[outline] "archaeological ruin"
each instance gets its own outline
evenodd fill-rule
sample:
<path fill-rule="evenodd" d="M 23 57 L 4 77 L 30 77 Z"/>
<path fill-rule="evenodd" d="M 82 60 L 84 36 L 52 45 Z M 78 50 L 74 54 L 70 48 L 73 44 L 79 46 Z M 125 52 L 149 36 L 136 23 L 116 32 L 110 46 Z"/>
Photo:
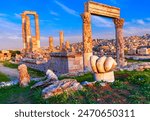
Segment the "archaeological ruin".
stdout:
<path fill-rule="evenodd" d="M 0 53 L 0 61 L 6 61 L 11 59 L 11 53 L 10 52 L 6 50 L 2 50 Z"/>
<path fill-rule="evenodd" d="M 39 21 L 38 14 L 34 11 L 24 11 L 21 16 L 22 16 L 22 30 L 23 46 L 25 51 L 27 52 L 31 52 L 36 50 L 40 48 L 40 34 Z M 30 19 L 29 15 L 33 15 L 35 19 L 35 36 L 32 36 L 31 30 Z"/>
<path fill-rule="evenodd" d="M 83 41 L 82 46 L 77 47 L 72 45 L 69 41 L 64 41 L 64 31 L 60 31 L 59 34 L 59 46 L 57 47 L 54 46 L 54 41 L 53 36 L 49 36 L 49 46 L 47 50 L 42 50 L 40 47 L 40 37 L 39 24 L 38 15 L 36 12 L 32 11 L 24 11 L 22 15 L 22 33 L 24 48 L 25 52 L 28 52 L 28 54 L 24 54 L 26 58 L 22 61 L 27 64 L 26 65 L 36 69 L 41 70 L 46 72 L 47 68 L 52 70 L 58 75 L 71 72 L 74 72 L 86 70 L 91 70 L 90 62 L 90 58 L 93 54 L 93 42 L 94 42 L 92 38 L 91 17 L 92 15 L 101 16 L 107 17 L 113 19 L 115 25 L 116 33 L 116 51 L 112 48 L 109 50 L 113 52 L 117 51 L 116 52 L 116 58 L 118 66 L 121 67 L 125 65 L 124 48 L 123 29 L 124 19 L 120 18 L 120 9 L 115 7 L 106 5 L 99 3 L 91 1 L 90 2 L 86 2 L 84 6 L 84 13 L 81 15 L 83 23 Z M 35 31 L 36 35 L 34 36 L 31 35 L 31 30 L 30 19 L 29 15 L 33 15 L 35 18 Z M 107 49 L 108 51 L 109 47 L 108 46 L 104 46 L 103 49 Z M 82 49 L 77 49 L 80 47 Z M 36 51 L 39 50 L 38 52 L 33 52 Z M 99 52 L 103 53 L 102 51 Z M 83 50 L 82 48 L 83 45 Z"/>
<path fill-rule="evenodd" d="M 52 52 L 54 51 L 54 46 L 53 41 L 53 37 L 49 37 L 49 51 Z"/>
<path fill-rule="evenodd" d="M 84 52 L 83 57 L 84 69 L 89 68 L 90 68 L 90 62 L 89 64 L 90 56 L 93 55 L 92 50 L 93 47 L 92 42 L 92 38 L 91 21 L 91 15 L 102 16 L 110 18 L 112 18 L 114 22 L 116 31 L 116 49 L 117 47 L 116 55 L 118 66 L 123 66 L 125 65 L 124 48 L 123 31 L 123 29 L 124 19 L 120 18 L 120 9 L 112 6 L 110 6 L 103 4 L 91 1 L 86 3 L 85 2 L 84 8 L 85 6 L 84 12 L 81 16 L 83 21 L 83 45 L 84 47 L 83 54 Z"/>

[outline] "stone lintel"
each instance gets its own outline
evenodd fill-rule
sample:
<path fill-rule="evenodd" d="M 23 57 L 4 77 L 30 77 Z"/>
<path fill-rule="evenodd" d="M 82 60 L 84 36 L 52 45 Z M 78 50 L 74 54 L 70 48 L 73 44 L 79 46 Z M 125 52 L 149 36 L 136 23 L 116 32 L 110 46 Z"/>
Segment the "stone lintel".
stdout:
<path fill-rule="evenodd" d="M 86 2 L 84 6 L 85 8 L 85 10 L 83 11 L 88 12 L 93 15 L 104 16 L 112 18 L 120 18 L 120 8 L 114 7 L 115 6 L 110 6 L 108 5 L 95 2 L 91 1 L 92 2 Z"/>
<path fill-rule="evenodd" d="M 23 14 L 26 15 L 36 15 L 38 14 L 34 11 L 24 11 Z"/>

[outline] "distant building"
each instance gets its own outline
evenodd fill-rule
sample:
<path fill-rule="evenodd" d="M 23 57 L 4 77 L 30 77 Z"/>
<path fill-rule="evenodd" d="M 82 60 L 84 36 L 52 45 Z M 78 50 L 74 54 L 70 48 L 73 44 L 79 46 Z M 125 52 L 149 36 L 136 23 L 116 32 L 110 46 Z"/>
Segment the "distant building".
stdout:
<path fill-rule="evenodd" d="M 142 46 L 138 48 L 137 49 L 137 53 L 141 55 L 150 55 L 150 46 Z"/>
<path fill-rule="evenodd" d="M 4 61 L 12 59 L 11 58 L 11 53 L 10 52 L 6 50 L 2 50 L 0 53 L 0 61 Z"/>

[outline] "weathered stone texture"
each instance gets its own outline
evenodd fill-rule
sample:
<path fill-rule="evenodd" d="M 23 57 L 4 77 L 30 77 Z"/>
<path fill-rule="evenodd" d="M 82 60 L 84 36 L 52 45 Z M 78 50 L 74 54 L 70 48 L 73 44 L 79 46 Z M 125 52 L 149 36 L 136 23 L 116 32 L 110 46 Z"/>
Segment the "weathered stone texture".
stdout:
<path fill-rule="evenodd" d="M 95 80 L 98 81 L 114 82 L 114 80 L 115 80 L 113 71 L 114 69 L 117 65 L 117 64 L 113 58 L 112 57 L 108 57 L 108 58 L 105 56 L 104 56 L 100 58 L 99 58 L 96 56 L 91 56 L 90 61 L 92 69 L 94 73 Z"/>
<path fill-rule="evenodd" d="M 91 1 L 86 3 L 85 4 L 85 12 L 89 12 L 94 15 L 98 15 L 103 16 L 114 18 L 120 18 L 120 9 L 115 7 L 104 4 L 99 3 Z"/>
<path fill-rule="evenodd" d="M 92 54 L 92 49 L 93 47 L 92 42 L 92 38 L 91 23 L 91 14 L 87 12 L 85 12 L 80 16 L 82 16 L 83 24 L 83 61 L 85 71 L 88 67 L 88 69 L 92 68 L 90 66 L 90 62 L 89 64 L 90 57 Z"/>
<path fill-rule="evenodd" d="M 0 61 L 4 61 L 12 59 L 11 58 L 11 53 L 10 52 L 6 50 L 2 50 L 0 54 Z"/>
<path fill-rule="evenodd" d="M 82 54 L 66 53 L 52 53 L 51 55 L 51 59 L 49 64 L 49 68 L 53 69 L 54 72 L 58 75 L 59 75 L 72 72 L 79 71 L 83 71 L 83 59 Z"/>
<path fill-rule="evenodd" d="M 34 12 L 30 11 L 25 11 L 24 13 L 23 11 L 22 18 L 22 34 L 23 42 L 24 50 L 27 52 L 31 52 L 40 48 L 40 35 L 39 22 L 37 13 L 33 11 Z M 31 30 L 30 19 L 28 15 L 32 15 L 35 16 L 35 30 L 36 34 L 35 37 L 31 35 Z"/>
<path fill-rule="evenodd" d="M 49 48 L 50 52 L 53 52 L 54 51 L 53 38 L 54 37 L 49 37 Z"/>
<path fill-rule="evenodd" d="M 70 49 L 70 42 L 68 41 L 65 42 L 65 47 L 67 50 Z"/>
<path fill-rule="evenodd" d="M 64 42 L 64 32 L 62 30 L 60 33 L 60 50 L 62 50 Z"/>
<path fill-rule="evenodd" d="M 26 85 L 27 87 L 30 82 L 30 75 L 28 73 L 27 66 L 24 64 L 23 64 L 18 67 L 19 75 L 19 85 L 25 87 Z"/>
<path fill-rule="evenodd" d="M 123 29 L 124 19 L 114 19 L 114 23 L 116 28 L 116 44 L 117 48 L 116 53 L 118 66 L 125 66 L 125 61 L 124 48 L 124 44 L 123 33 Z"/>
<path fill-rule="evenodd" d="M 83 88 L 81 84 L 80 86 L 80 83 L 76 82 L 78 81 L 74 79 L 63 79 L 65 80 L 58 81 L 50 85 L 42 90 L 42 95 L 44 99 L 51 98 L 49 97 L 55 96 L 61 94 L 65 92 L 69 94 L 71 92 L 78 91 L 76 90 L 81 90 Z"/>

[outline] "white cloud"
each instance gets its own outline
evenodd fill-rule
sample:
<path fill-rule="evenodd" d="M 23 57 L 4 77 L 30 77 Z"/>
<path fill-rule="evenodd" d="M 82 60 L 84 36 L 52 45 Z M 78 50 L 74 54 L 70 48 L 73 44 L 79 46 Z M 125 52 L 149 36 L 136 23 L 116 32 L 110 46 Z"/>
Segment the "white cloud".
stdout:
<path fill-rule="evenodd" d="M 79 14 L 74 10 L 68 7 L 61 3 L 57 1 L 54 2 L 63 9 L 63 10 L 72 15 L 80 17 L 79 16 Z"/>
<path fill-rule="evenodd" d="M 147 33 L 150 33 L 150 28 L 142 27 L 131 26 L 124 29 L 124 35 L 127 36 L 138 35 L 140 35 L 138 36 L 143 35 Z"/>
<path fill-rule="evenodd" d="M 150 18 L 146 18 L 146 20 L 150 21 Z"/>
<path fill-rule="evenodd" d="M 92 16 L 92 24 L 93 22 L 94 26 L 99 27 L 106 27 L 110 28 L 114 26 L 114 25 L 113 21 L 108 21 L 110 20 L 100 17 L 96 16 Z"/>
<path fill-rule="evenodd" d="M 4 13 L 0 13 L 0 17 L 4 17 L 8 16 L 8 15 Z"/>
<path fill-rule="evenodd" d="M 14 23 L 8 20 L 6 20 L 8 19 L 4 17 L 0 17 L 0 23 L 3 23 L 1 24 L 0 25 L 0 44 L 1 42 L 0 46 L 0 50 L 3 49 L 10 49 L 21 48 L 22 46 L 21 30 L 21 24 L 19 23 Z"/>
<path fill-rule="evenodd" d="M 21 19 L 21 12 L 20 14 L 16 13 L 14 15 L 17 19 Z"/>
<path fill-rule="evenodd" d="M 60 15 L 56 12 L 52 11 L 50 11 L 50 14 L 54 16 L 58 16 Z"/>
<path fill-rule="evenodd" d="M 140 19 L 136 20 L 137 24 L 145 25 L 143 24 L 145 24 L 144 20 Z"/>

